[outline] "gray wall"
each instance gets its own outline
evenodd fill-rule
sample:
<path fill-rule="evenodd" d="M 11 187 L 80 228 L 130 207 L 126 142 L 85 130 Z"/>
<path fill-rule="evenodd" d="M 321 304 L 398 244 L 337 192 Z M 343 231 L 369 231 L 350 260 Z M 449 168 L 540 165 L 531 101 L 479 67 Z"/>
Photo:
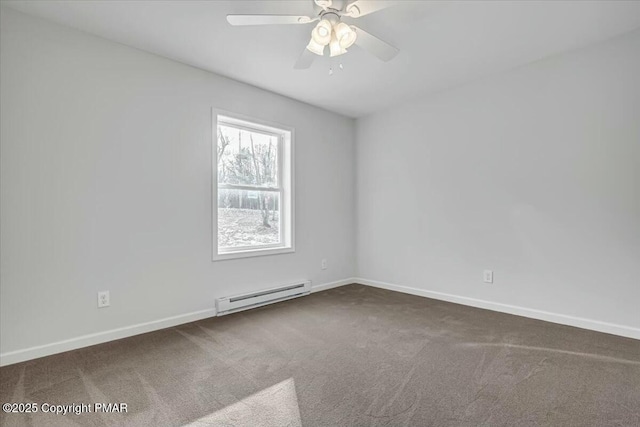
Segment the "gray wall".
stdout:
<path fill-rule="evenodd" d="M 364 278 L 407 287 L 465 297 L 470 302 L 481 300 L 621 325 L 636 329 L 629 332 L 640 337 L 640 145 L 640 31 L 626 36 L 546 60 L 357 120 L 357 241 L 358 275 Z M 483 269 L 494 269 L 495 283 L 491 285 L 481 283 Z"/>
<path fill-rule="evenodd" d="M 1 221 L 0 352 L 5 353 L 108 330 L 212 308 L 215 298 L 305 279 L 320 285 L 354 276 L 354 121 L 244 84 L 3 8 L 1 26 Z M 211 170 L 212 106 L 295 127 L 296 253 L 222 262 L 211 262 Z M 97 309 L 97 291 L 111 290 L 111 308 Z M 328 258 L 329 268 L 321 271 L 321 258 Z"/>

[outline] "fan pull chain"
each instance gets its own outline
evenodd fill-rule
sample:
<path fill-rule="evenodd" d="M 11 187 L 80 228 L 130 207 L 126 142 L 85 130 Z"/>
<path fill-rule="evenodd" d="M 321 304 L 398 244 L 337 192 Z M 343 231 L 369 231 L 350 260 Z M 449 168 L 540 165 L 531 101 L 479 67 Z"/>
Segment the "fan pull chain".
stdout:
<path fill-rule="evenodd" d="M 330 66 L 328 72 L 329 76 L 332 76 L 334 72 L 333 70 L 333 66 Z M 344 69 L 343 64 L 341 63 L 339 63 L 339 68 L 342 72 Z"/>

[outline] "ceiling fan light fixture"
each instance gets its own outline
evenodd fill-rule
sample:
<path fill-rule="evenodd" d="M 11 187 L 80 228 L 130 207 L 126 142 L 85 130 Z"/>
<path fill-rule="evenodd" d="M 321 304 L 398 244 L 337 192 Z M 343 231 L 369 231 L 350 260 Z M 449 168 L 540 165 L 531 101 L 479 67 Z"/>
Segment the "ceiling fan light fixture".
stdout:
<path fill-rule="evenodd" d="M 330 48 L 330 57 L 338 56 L 348 52 L 347 51 L 344 47 L 341 46 L 340 42 L 339 42 L 335 32 L 333 32 L 332 35 L 331 41 L 329 46 Z"/>
<path fill-rule="evenodd" d="M 326 19 L 322 19 L 316 26 L 312 31 L 312 38 L 314 42 L 320 45 L 325 46 L 330 43 L 331 39 L 332 30 L 332 26 L 330 22 Z"/>
<path fill-rule="evenodd" d="M 317 44 L 313 38 L 311 38 L 308 45 L 306 46 L 307 50 L 308 50 L 317 55 L 322 56 L 323 56 L 324 52 L 325 45 Z"/>
<path fill-rule="evenodd" d="M 346 49 L 355 43 L 357 36 L 355 29 L 343 22 L 339 22 L 335 27 L 335 33 L 339 43 L 342 48 Z"/>

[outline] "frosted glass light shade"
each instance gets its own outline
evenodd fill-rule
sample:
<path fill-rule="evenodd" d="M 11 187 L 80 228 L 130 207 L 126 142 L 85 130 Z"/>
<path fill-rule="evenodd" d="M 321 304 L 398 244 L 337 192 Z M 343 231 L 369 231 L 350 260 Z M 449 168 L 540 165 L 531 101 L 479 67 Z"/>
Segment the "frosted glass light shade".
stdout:
<path fill-rule="evenodd" d="M 325 46 L 317 43 L 315 41 L 313 38 L 311 38 L 306 48 L 310 51 L 320 56 L 323 56 Z"/>
<path fill-rule="evenodd" d="M 332 57 L 341 55 L 347 52 L 346 49 L 341 46 L 340 43 L 337 38 L 335 32 L 333 32 L 332 35 L 331 41 L 329 46 L 330 48 L 330 56 Z"/>
<path fill-rule="evenodd" d="M 330 43 L 332 31 L 332 27 L 331 23 L 327 20 L 323 18 L 316 26 L 312 31 L 312 37 L 315 42 L 320 45 L 324 46 Z"/>
<path fill-rule="evenodd" d="M 336 37 L 342 48 L 346 49 L 353 45 L 356 40 L 357 36 L 356 31 L 351 27 L 343 22 L 341 22 L 336 25 L 335 29 Z"/>

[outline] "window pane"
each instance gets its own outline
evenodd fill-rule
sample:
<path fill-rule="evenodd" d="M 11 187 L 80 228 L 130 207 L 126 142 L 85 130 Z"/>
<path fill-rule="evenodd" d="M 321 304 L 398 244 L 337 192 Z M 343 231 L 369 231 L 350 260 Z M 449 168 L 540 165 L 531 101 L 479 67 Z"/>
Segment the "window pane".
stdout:
<path fill-rule="evenodd" d="M 218 245 L 220 249 L 230 249 L 244 247 L 257 247 L 265 245 L 276 245 L 281 244 L 280 229 L 280 194 L 276 192 L 218 189 Z"/>
<path fill-rule="evenodd" d="M 218 161 L 218 182 L 222 184 L 229 184 L 250 185 L 266 187 L 277 187 L 278 143 L 278 136 L 255 132 L 221 124 L 218 128 L 218 143 L 217 147 Z"/>

